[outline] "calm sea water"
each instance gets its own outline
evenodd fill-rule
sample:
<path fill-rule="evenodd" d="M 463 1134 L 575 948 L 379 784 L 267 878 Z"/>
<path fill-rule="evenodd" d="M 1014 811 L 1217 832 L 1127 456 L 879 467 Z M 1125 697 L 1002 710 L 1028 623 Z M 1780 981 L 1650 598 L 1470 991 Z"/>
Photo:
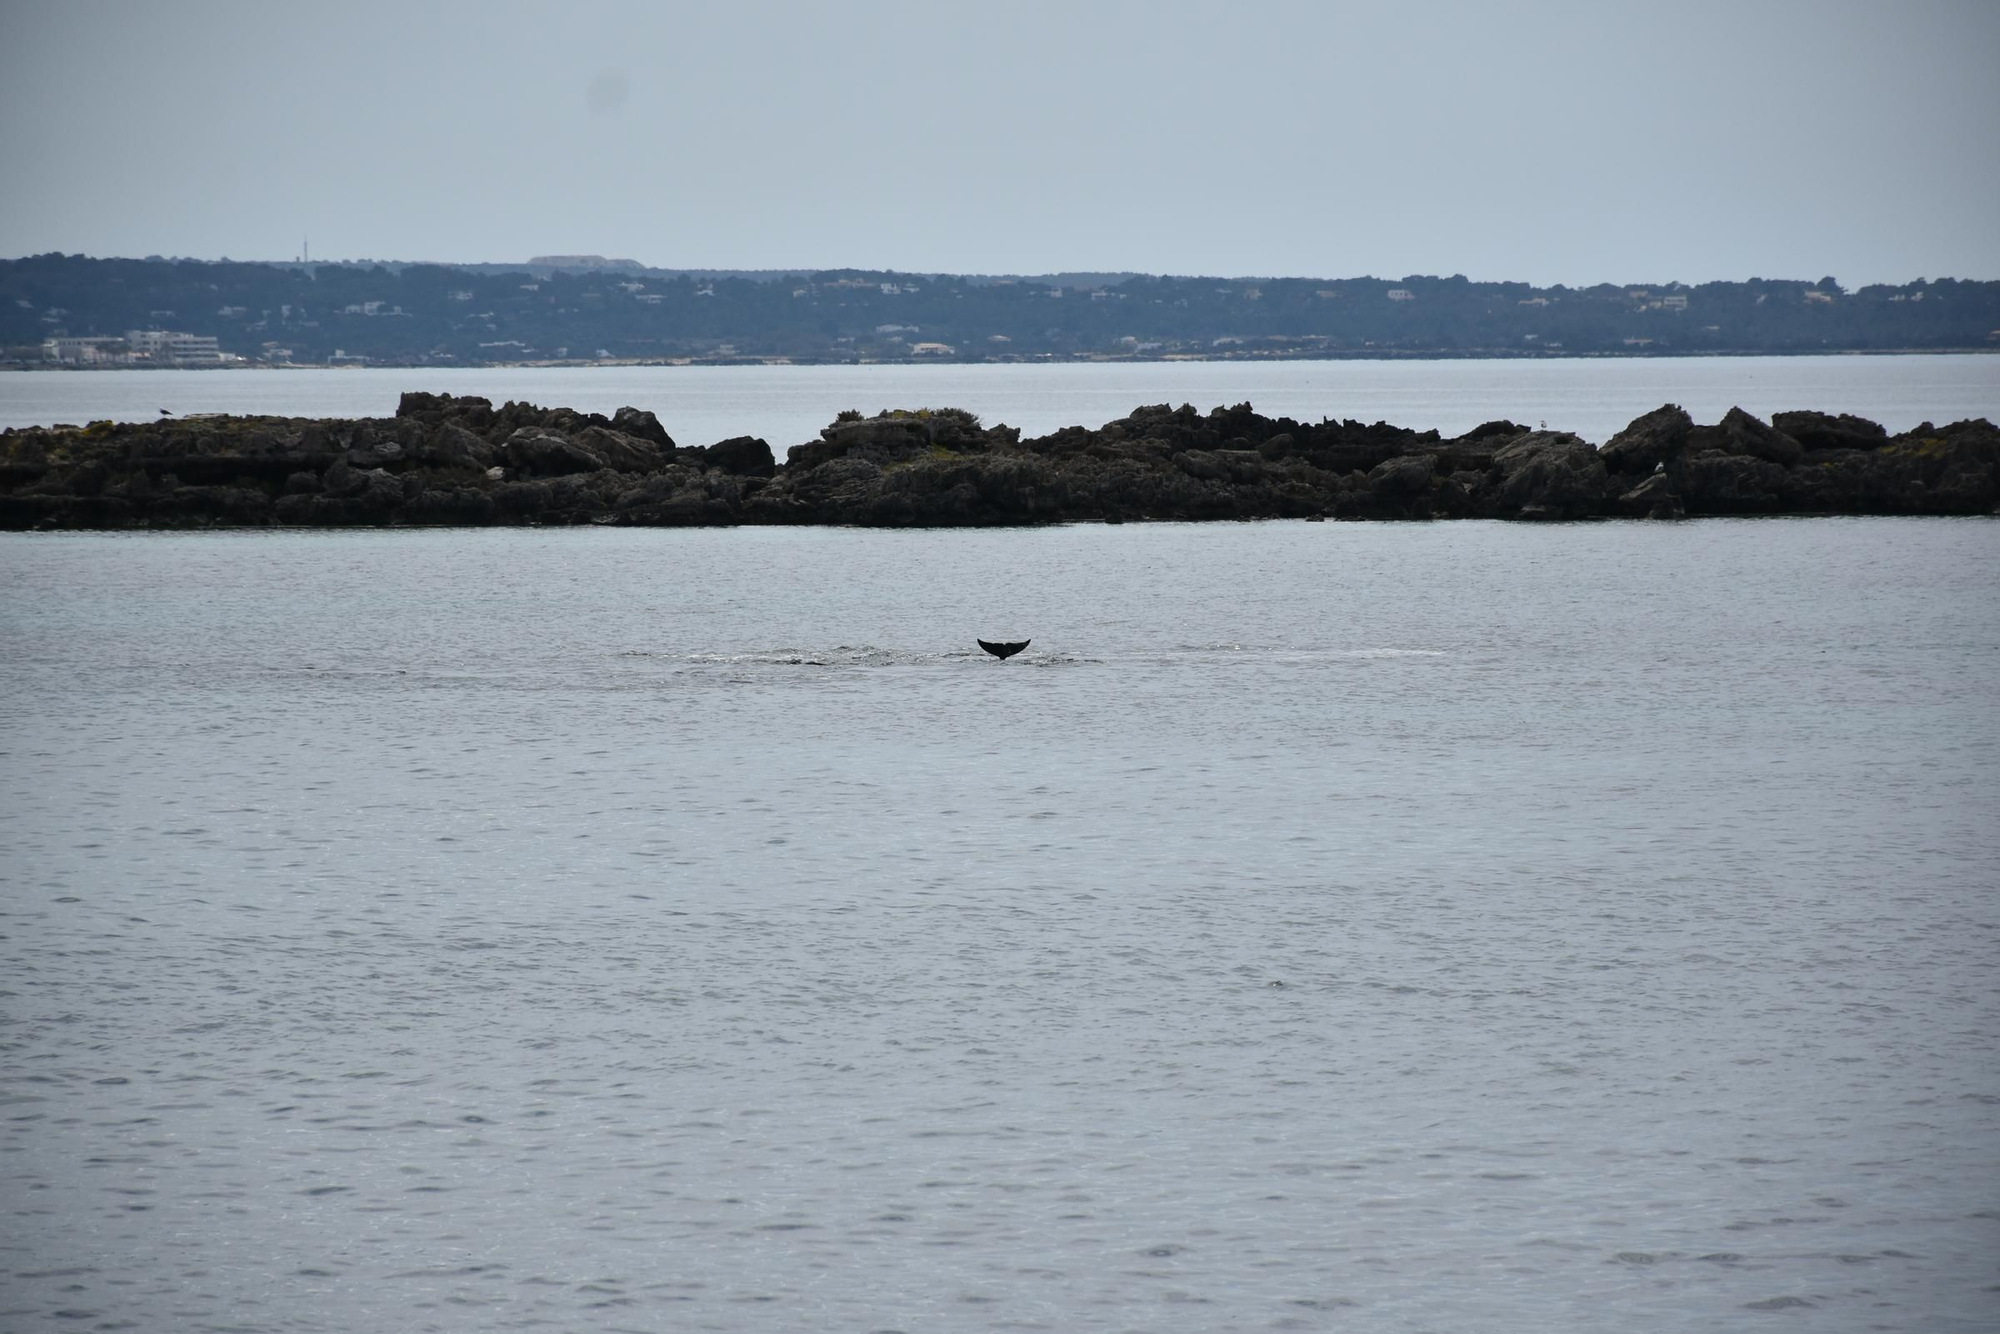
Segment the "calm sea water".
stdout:
<path fill-rule="evenodd" d="M 1352 418 L 1457 434 L 1500 417 L 1573 431 L 1600 444 L 1636 417 L 1669 401 L 1682 403 L 1699 421 L 1716 421 L 1734 405 L 1759 415 L 1802 408 L 1863 415 L 1896 431 L 1979 416 L 2000 421 L 2000 356 L 1933 356 L 1381 362 L 1145 363 L 1014 366 L 712 367 L 182 372 L 126 371 L 0 373 L 0 427 L 156 418 L 160 410 L 350 417 L 391 415 L 405 389 L 472 394 L 609 413 L 627 404 L 653 410 L 681 444 L 700 445 L 743 434 L 762 436 L 779 451 L 813 438 L 841 410 L 956 405 L 1037 436 L 1070 425 L 1099 426 L 1145 404 L 1190 402 L 1202 409 L 1248 401 L 1263 412 L 1306 420 Z"/>
<path fill-rule="evenodd" d="M 1984 520 L 1779 520 L 1668 525 L 1137 525 L 992 532 L 531 530 L 0 536 L 0 1327 L 165 1330 L 788 1330 L 1980 1331 L 2000 1324 L 2000 832 L 2000 525 Z M 1004 665 L 973 651 L 974 636 L 1035 640 Z"/>

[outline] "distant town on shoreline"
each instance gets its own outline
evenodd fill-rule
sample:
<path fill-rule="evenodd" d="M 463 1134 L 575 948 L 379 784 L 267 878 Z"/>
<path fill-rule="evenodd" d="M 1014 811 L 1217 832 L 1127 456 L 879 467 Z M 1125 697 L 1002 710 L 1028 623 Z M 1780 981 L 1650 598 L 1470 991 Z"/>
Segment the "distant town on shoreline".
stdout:
<path fill-rule="evenodd" d="M 1746 355 L 2000 350 L 2000 282 L 1940 279 L 1846 290 L 1832 277 L 1700 283 L 1639 282 L 1575 288 L 1416 275 L 1399 278 L 1227 278 L 1084 272 L 1015 277 L 853 270 L 667 270 L 594 255 L 541 256 L 520 264 L 107 259 L 51 254 L 0 261 L 0 360 L 10 367 L 484 366 L 534 364 L 804 364 L 1038 362 L 1146 360 Z"/>

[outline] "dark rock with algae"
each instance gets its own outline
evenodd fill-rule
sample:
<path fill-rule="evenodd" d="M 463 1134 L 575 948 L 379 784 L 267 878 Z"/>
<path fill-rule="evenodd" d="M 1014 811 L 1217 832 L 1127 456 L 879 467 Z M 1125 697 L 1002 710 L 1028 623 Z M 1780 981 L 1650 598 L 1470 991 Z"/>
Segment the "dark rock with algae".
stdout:
<path fill-rule="evenodd" d="M 14 529 L 519 524 L 989 526 L 1067 522 L 1284 518 L 1574 520 L 1792 514 L 1990 515 L 2000 503 L 2000 432 L 1983 418 L 1893 435 L 1861 418 L 1799 410 L 1765 422 L 1738 408 L 1705 426 L 1671 403 L 1639 418 L 1599 448 L 1571 434 L 1494 421 L 1454 438 L 1377 423 L 1263 417 L 1246 403 L 1202 413 L 1190 406 L 1150 405 L 1097 429 L 1069 427 L 1032 440 L 953 408 L 846 413 L 779 463 L 764 440 L 741 435 L 706 447 L 680 446 L 652 413 L 628 407 L 613 415 L 411 392 L 393 418 L 345 420 L 218 416 L 11 430 L 0 435 L 0 527 Z"/>

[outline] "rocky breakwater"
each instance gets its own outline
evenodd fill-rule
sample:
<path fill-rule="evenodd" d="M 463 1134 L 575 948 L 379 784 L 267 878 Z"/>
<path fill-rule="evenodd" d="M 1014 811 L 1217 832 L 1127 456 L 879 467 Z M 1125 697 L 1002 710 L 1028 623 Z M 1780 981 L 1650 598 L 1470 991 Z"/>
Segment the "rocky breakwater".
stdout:
<path fill-rule="evenodd" d="M 679 446 L 651 413 L 625 407 L 611 416 L 413 392 L 393 418 L 333 421 L 252 417 L 215 417 L 10 431 L 0 437 L 0 528 L 531 524 L 983 526 L 1058 522 L 1278 518 L 1564 520 L 1770 514 L 1991 514 L 2000 503 L 2000 432 L 1983 419 L 1895 434 L 1860 418 L 1796 411 L 1762 421 L 1738 409 L 1705 426 L 1672 404 L 1642 416 L 1599 448 L 1571 434 L 1496 421 L 1452 439 L 1378 423 L 1262 417 L 1246 404 L 1200 413 L 1191 407 L 1147 406 L 1099 429 L 1068 428 L 1032 440 L 954 409 L 845 414 L 778 465 L 765 441 L 744 436 L 697 448 Z"/>
<path fill-rule="evenodd" d="M 0 527 L 116 527 L 468 525 L 610 521 L 665 525 L 737 523 L 744 497 L 775 473 L 773 456 L 762 440 L 728 440 L 706 448 L 679 447 L 652 413 L 626 407 L 612 416 L 510 402 L 497 409 L 486 399 L 405 393 L 394 418 L 338 420 L 208 416 L 143 423 L 9 431 L 0 437 Z"/>

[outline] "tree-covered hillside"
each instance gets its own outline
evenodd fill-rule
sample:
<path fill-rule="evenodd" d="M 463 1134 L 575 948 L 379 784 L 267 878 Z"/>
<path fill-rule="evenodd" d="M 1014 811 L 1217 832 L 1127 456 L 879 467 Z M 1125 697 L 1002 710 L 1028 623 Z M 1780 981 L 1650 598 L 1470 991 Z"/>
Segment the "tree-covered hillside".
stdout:
<path fill-rule="evenodd" d="M 217 337 L 223 352 L 260 362 L 323 363 L 341 357 L 393 364 L 472 364 L 558 360 L 1020 360 L 1137 357 L 1473 356 L 1831 352 L 2000 348 L 2000 283 L 1941 280 L 1844 291 L 1833 278 L 1688 284 L 1644 282 L 1576 288 L 1473 282 L 1461 277 L 1236 279 L 1108 275 L 1015 280 L 846 270 L 744 277 L 650 270 L 504 270 L 420 264 L 371 266 L 106 259 L 51 254 L 0 262 L 0 341 L 13 361 L 40 361 L 44 340 L 165 329 Z"/>

